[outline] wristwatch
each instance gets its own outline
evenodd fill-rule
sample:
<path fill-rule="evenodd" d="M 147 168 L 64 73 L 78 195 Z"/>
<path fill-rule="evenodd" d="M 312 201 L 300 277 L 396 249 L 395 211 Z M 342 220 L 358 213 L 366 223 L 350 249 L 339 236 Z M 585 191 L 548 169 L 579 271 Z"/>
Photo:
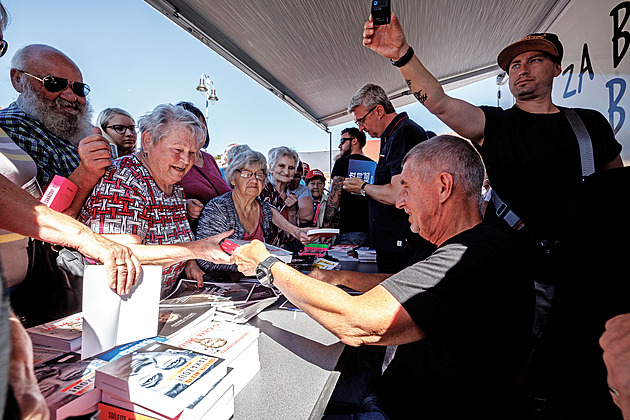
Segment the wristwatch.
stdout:
<path fill-rule="evenodd" d="M 258 264 L 256 271 L 256 276 L 260 283 L 264 286 L 271 288 L 273 283 L 273 276 L 271 271 L 271 267 L 277 262 L 280 262 L 281 260 L 273 256 L 268 256 L 265 260 Z"/>
<path fill-rule="evenodd" d="M 362 196 L 366 196 L 365 187 L 368 183 L 369 182 L 364 182 L 361 187 L 360 192 L 360 193 Z"/>

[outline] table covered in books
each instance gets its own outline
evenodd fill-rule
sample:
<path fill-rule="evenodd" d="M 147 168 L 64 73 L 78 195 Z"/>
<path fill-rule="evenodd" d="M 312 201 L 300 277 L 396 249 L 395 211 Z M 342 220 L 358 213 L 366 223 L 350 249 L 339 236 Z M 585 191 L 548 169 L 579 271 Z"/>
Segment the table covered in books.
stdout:
<path fill-rule="evenodd" d="M 98 410 L 98 419 L 156 419 L 160 420 L 235 419 L 300 419 L 321 418 L 339 377 L 335 368 L 345 346 L 337 338 L 305 314 L 294 307 L 277 290 L 266 288 L 253 279 L 225 282 L 204 281 L 203 288 L 190 280 L 181 280 L 171 295 L 158 301 L 161 273 L 161 267 L 143 266 L 143 276 L 128 296 L 119 296 L 108 288 L 103 266 L 93 266 L 85 272 L 83 312 L 27 329 L 34 345 L 35 373 L 50 409 L 52 420 L 76 416 L 88 419 Z M 369 272 L 375 272 L 375 263 L 341 262 L 340 268 Z"/>

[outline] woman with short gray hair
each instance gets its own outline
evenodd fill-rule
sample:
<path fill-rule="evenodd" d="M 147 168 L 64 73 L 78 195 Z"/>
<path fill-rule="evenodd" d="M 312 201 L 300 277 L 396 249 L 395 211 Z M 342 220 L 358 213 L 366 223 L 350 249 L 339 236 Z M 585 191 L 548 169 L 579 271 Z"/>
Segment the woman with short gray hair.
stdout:
<path fill-rule="evenodd" d="M 203 281 L 203 274 L 195 260 L 201 258 L 219 263 L 229 263 L 229 256 L 220 249 L 219 242 L 232 232 L 228 232 L 201 240 L 195 241 L 186 214 L 181 179 L 191 168 L 197 151 L 205 136 L 199 120 L 187 110 L 170 104 L 157 106 L 151 113 L 142 116 L 138 121 L 142 134 L 142 150 L 113 161 L 85 203 L 80 215 L 80 220 L 95 232 L 104 234 L 115 241 L 129 246 L 142 264 L 162 265 L 162 299 L 172 291 L 180 274 L 185 270 L 188 278 L 195 279 L 201 285 Z"/>
<path fill-rule="evenodd" d="M 233 188 L 231 192 L 228 192 L 213 199 L 206 205 L 200 216 L 196 233 L 196 237 L 200 239 L 230 230 L 235 230 L 229 238 L 234 239 L 251 240 L 256 239 L 267 243 L 271 238 L 272 221 L 273 215 L 269 203 L 261 201 L 259 197 L 267 176 L 267 165 L 265 157 L 262 153 L 248 149 L 237 154 L 231 159 L 226 171 L 226 178 Z M 224 265 L 214 264 L 210 261 L 198 260 L 198 264 L 205 272 L 225 270 L 237 271 L 235 265 Z"/>

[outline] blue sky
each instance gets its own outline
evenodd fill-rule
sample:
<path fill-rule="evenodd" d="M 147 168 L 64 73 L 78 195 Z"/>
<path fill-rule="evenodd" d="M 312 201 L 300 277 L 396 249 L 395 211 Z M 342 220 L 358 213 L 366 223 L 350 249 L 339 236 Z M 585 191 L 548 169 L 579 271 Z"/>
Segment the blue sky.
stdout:
<path fill-rule="evenodd" d="M 213 154 L 221 153 L 229 143 L 246 143 L 265 154 L 272 146 L 285 145 L 304 151 L 328 149 L 329 134 L 317 127 L 262 87 L 141 0 L 1 0 L 11 15 L 11 23 L 4 35 L 9 44 L 9 51 L 0 61 L 0 107 L 5 107 L 17 97 L 9 78 L 10 59 L 18 48 L 31 43 L 44 43 L 56 47 L 71 57 L 81 69 L 84 79 L 92 88 L 89 98 L 93 108 L 95 118 L 102 109 L 113 106 L 125 109 L 136 118 L 161 103 L 185 100 L 195 103 L 200 109 L 205 110 L 205 97 L 195 90 L 202 72 L 208 74 L 214 82 L 219 101 L 209 108 L 209 120 L 212 141 L 207 151 Z M 450 93 L 476 104 L 496 105 L 496 86 L 492 78 Z M 440 133 L 451 131 L 418 103 L 397 109 L 409 113 L 411 118 L 427 129 Z M 341 129 L 352 123 L 329 128 L 333 135 L 333 148 L 337 143 Z"/>

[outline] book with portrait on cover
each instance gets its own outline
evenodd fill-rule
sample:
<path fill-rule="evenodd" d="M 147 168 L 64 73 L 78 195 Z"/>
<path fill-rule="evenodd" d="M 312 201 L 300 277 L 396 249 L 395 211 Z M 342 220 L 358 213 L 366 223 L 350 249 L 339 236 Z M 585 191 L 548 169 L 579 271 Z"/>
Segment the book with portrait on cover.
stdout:
<path fill-rule="evenodd" d="M 227 374 L 227 363 L 221 358 L 183 349 L 156 341 L 107 364 L 96 372 L 96 387 L 142 406 L 148 407 L 157 412 L 169 417 L 174 417 L 183 411 L 189 405 L 207 393 L 209 389 Z"/>

